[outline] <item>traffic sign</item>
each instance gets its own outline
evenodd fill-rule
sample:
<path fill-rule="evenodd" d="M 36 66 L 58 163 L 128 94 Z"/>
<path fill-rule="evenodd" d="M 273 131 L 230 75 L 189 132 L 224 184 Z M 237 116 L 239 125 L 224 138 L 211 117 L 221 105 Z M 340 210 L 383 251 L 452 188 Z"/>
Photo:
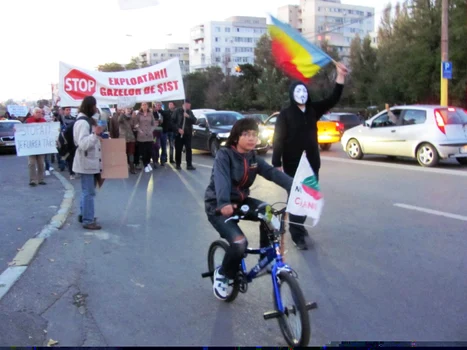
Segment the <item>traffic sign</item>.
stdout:
<path fill-rule="evenodd" d="M 442 75 L 443 79 L 452 79 L 452 75 L 453 71 L 452 62 L 447 61 L 443 61 L 442 64 Z"/>

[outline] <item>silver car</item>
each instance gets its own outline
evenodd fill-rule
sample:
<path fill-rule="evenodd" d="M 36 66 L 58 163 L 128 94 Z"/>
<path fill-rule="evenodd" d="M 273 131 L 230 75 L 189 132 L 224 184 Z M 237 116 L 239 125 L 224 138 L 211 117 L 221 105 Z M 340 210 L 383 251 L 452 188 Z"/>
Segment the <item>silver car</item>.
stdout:
<path fill-rule="evenodd" d="M 463 109 L 454 107 L 447 107 L 428 105 L 394 106 L 388 111 L 381 112 L 361 125 L 344 132 L 341 143 L 348 156 L 353 159 L 360 159 L 366 154 L 408 157 L 417 159 L 421 166 L 430 167 L 436 166 L 440 159 L 455 158 L 461 165 L 467 165 L 467 114 Z"/>

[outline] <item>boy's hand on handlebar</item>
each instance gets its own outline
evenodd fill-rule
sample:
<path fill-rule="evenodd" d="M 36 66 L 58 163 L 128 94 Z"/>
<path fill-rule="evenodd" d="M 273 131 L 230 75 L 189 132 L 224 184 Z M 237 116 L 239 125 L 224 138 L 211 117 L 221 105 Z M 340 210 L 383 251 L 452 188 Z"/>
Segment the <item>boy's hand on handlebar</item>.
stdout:
<path fill-rule="evenodd" d="M 232 216 L 234 212 L 234 211 L 237 207 L 237 205 L 233 204 L 235 205 L 227 205 L 225 206 L 220 210 L 222 215 L 228 217 Z"/>

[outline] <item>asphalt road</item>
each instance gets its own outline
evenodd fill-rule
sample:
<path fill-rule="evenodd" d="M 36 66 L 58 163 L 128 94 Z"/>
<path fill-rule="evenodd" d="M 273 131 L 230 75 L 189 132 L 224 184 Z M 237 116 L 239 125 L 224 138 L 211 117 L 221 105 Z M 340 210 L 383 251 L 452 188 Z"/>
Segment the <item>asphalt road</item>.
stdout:
<path fill-rule="evenodd" d="M 19 157 L 10 153 L 2 152 L 0 155 L 0 197 L 1 201 L 0 208 L 0 273 L 9 266 L 6 264 L 11 261 L 17 253 L 17 249 L 21 248 L 28 239 L 34 237 L 50 219 L 56 212 L 63 198 L 63 186 L 54 175 L 44 178 L 47 185 L 43 186 L 29 187 L 28 162 L 27 157 Z"/>
<path fill-rule="evenodd" d="M 231 305 L 214 299 L 210 282 L 199 275 L 207 270 L 206 255 L 209 244 L 219 236 L 206 220 L 202 199 L 211 171 L 212 157 L 198 153 L 194 158 L 197 172 L 175 171 L 172 167 L 105 183 L 96 200 L 97 215 L 104 228 L 101 232 L 86 232 L 76 221 L 76 210 L 65 227 L 46 241 L 35 260 L 19 281 L 0 302 L 0 337 L 0 345 L 40 345 L 52 338 L 64 346 L 183 345 L 286 346 L 276 321 L 263 321 L 262 314 L 273 307 L 270 279 L 258 279 Z M 467 171 L 459 166 L 449 165 L 448 169 L 420 171 L 418 166 L 398 163 L 387 165 L 382 162 L 347 162 L 338 151 L 323 156 L 321 175 L 325 206 L 319 226 L 310 230 L 310 251 L 296 251 L 287 235 L 287 262 L 298 271 L 300 284 L 307 299 L 318 303 L 319 308 L 311 312 L 312 326 L 312 345 L 322 345 L 334 341 L 366 340 L 407 341 L 467 341 L 467 301 L 465 297 L 467 286 L 467 208 Z M 271 202 L 285 199 L 285 191 L 262 179 L 254 185 L 252 196 Z M 252 247 L 258 244 L 257 228 L 253 223 L 243 224 Z"/>

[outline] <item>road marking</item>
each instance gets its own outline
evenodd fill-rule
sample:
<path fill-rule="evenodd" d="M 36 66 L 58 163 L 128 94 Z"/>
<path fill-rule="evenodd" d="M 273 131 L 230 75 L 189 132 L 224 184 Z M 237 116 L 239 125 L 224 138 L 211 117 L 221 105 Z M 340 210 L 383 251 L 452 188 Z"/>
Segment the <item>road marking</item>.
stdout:
<path fill-rule="evenodd" d="M 27 268 L 27 266 L 14 266 L 8 268 L 1 274 L 0 275 L 0 299 L 2 299 L 14 284 L 21 276 Z"/>
<path fill-rule="evenodd" d="M 398 164 L 393 164 L 381 163 L 365 160 L 356 160 L 340 158 L 335 157 L 321 156 L 322 160 L 354 164 L 356 165 L 359 164 L 380 167 L 400 169 L 423 172 L 440 174 L 467 177 L 467 171 L 459 170 L 454 170 L 434 168 L 426 168 L 419 166 L 413 166 Z"/>
<path fill-rule="evenodd" d="M 193 163 L 193 165 L 206 168 L 212 169 L 212 166 L 210 166 L 198 163 Z"/>
<path fill-rule="evenodd" d="M 429 214 L 436 215 L 459 220 L 463 221 L 467 221 L 467 216 L 465 216 L 434 210 L 415 206 L 399 203 L 395 203 L 394 206 L 410 210 L 413 210 L 423 212 Z"/>

